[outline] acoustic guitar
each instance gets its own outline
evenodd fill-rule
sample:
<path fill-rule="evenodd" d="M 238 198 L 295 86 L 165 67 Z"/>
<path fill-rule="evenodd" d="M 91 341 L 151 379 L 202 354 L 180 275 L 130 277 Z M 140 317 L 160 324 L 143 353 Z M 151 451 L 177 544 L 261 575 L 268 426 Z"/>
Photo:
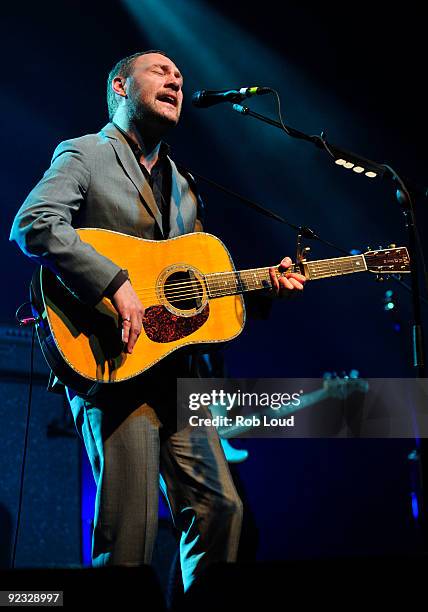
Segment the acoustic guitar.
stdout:
<path fill-rule="evenodd" d="M 104 298 L 93 308 L 79 300 L 56 275 L 44 266 L 35 272 L 31 284 L 31 300 L 37 323 L 37 332 L 42 351 L 52 371 L 63 383 L 78 391 L 86 391 L 91 384 L 121 382 L 137 376 L 176 350 L 193 345 L 207 345 L 229 341 L 239 335 L 245 325 L 245 312 L 242 293 L 271 288 L 269 267 L 236 271 L 226 246 L 216 237 L 202 232 L 193 233 L 162 241 L 147 240 L 104 229 L 78 229 L 79 237 L 124 269 L 128 270 L 130 280 L 145 309 L 142 332 L 132 354 L 124 353 L 118 314 L 108 298 Z M 411 271 L 407 248 L 401 247 L 369 251 L 363 254 L 316 261 L 302 261 L 286 271 L 299 271 L 311 280 L 367 271 L 377 274 L 405 273 Z"/>

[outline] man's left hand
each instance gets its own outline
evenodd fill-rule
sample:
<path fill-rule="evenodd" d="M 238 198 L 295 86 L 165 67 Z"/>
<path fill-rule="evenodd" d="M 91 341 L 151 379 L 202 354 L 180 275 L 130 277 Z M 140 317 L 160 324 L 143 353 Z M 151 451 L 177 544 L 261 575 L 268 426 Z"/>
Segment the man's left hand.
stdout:
<path fill-rule="evenodd" d="M 296 291 L 302 291 L 304 287 L 304 283 L 306 282 L 306 277 L 298 273 L 291 272 L 279 277 L 277 277 L 276 271 L 282 272 L 286 271 L 291 266 L 292 262 L 289 257 L 285 257 L 281 262 L 278 267 L 272 267 L 269 269 L 272 285 L 272 289 L 278 297 L 286 297 Z"/>

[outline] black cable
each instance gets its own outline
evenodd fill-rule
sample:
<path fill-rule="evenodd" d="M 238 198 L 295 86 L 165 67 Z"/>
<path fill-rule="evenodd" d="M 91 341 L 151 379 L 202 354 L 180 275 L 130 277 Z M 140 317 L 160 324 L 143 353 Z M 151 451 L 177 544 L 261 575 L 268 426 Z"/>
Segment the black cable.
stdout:
<path fill-rule="evenodd" d="M 270 88 L 276 99 L 277 104 L 277 108 L 279 120 L 283 130 L 288 136 L 292 136 L 290 131 L 288 127 L 285 124 L 282 117 L 280 97 L 278 93 L 275 89 Z"/>
<path fill-rule="evenodd" d="M 25 327 L 30 325 L 34 325 L 33 326 L 37 323 L 38 319 L 38 318 L 33 315 L 31 317 L 21 318 L 20 319 L 19 314 L 22 308 L 27 305 L 32 305 L 31 301 L 26 301 L 20 305 L 16 311 L 15 316 L 15 318 L 20 327 Z"/>
<path fill-rule="evenodd" d="M 29 387 L 27 407 L 27 415 L 25 431 L 24 445 L 20 481 L 20 487 L 18 505 L 17 521 L 16 525 L 11 565 L 12 569 L 15 569 L 17 547 L 21 517 L 23 496 L 24 484 L 25 468 L 28 444 L 31 409 L 33 382 L 34 356 L 35 327 L 33 325 L 32 332 L 31 349 L 30 366 Z"/>
<path fill-rule="evenodd" d="M 282 115 L 280 98 L 279 94 L 275 89 L 269 88 L 274 95 L 276 99 L 277 105 L 277 111 L 280 124 L 283 130 L 287 135 L 291 137 L 297 136 L 291 132 L 290 128 L 285 125 Z M 326 135 L 323 130 L 319 136 L 315 135 L 311 135 L 309 139 L 317 143 L 318 146 L 323 147 L 332 158 L 336 160 L 336 157 L 330 148 L 328 144 L 326 139 Z M 336 247 L 330 243 L 326 242 L 330 246 Z M 341 249 L 337 249 L 343 252 L 347 252 Z"/>
<path fill-rule="evenodd" d="M 336 160 L 336 156 L 331 150 L 328 144 L 326 139 L 326 135 L 324 131 L 322 131 L 320 135 L 319 140 L 322 144 L 324 148 L 331 157 L 335 160 Z"/>

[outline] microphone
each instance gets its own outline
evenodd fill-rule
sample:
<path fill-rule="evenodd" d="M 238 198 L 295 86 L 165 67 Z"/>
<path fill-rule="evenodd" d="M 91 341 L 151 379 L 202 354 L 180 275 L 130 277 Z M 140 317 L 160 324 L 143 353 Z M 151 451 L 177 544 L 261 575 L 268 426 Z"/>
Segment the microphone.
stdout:
<path fill-rule="evenodd" d="M 256 95 L 262 95 L 271 93 L 272 89 L 265 87 L 245 87 L 238 90 L 234 89 L 228 90 L 222 90 L 218 91 L 214 90 L 203 90 L 194 92 L 192 99 L 192 104 L 199 108 L 206 108 L 219 103 L 226 102 L 230 102 L 235 103 L 240 102 L 246 98 Z"/>

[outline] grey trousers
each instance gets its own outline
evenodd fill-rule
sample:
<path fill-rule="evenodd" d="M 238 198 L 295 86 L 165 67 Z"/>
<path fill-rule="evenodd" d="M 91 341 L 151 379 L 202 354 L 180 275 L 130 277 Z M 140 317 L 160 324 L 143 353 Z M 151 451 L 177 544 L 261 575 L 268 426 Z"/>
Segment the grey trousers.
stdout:
<path fill-rule="evenodd" d="M 197 429 L 189 427 L 175 432 L 169 418 L 162 409 L 171 410 L 170 402 L 161 392 L 152 394 L 161 396 L 160 401 L 142 402 L 138 398 L 138 388 L 124 394 L 108 393 L 101 399 L 84 399 L 67 389 L 67 394 L 79 433 L 83 438 L 97 486 L 94 521 L 92 556 L 94 566 L 111 565 L 137 566 L 150 563 L 157 533 L 159 484 L 168 502 L 175 527 L 181 532 L 180 555 L 184 587 L 188 588 L 196 576 L 212 563 L 219 561 L 232 562 L 236 559 L 242 520 L 242 505 L 236 490 L 215 428 Z"/>

